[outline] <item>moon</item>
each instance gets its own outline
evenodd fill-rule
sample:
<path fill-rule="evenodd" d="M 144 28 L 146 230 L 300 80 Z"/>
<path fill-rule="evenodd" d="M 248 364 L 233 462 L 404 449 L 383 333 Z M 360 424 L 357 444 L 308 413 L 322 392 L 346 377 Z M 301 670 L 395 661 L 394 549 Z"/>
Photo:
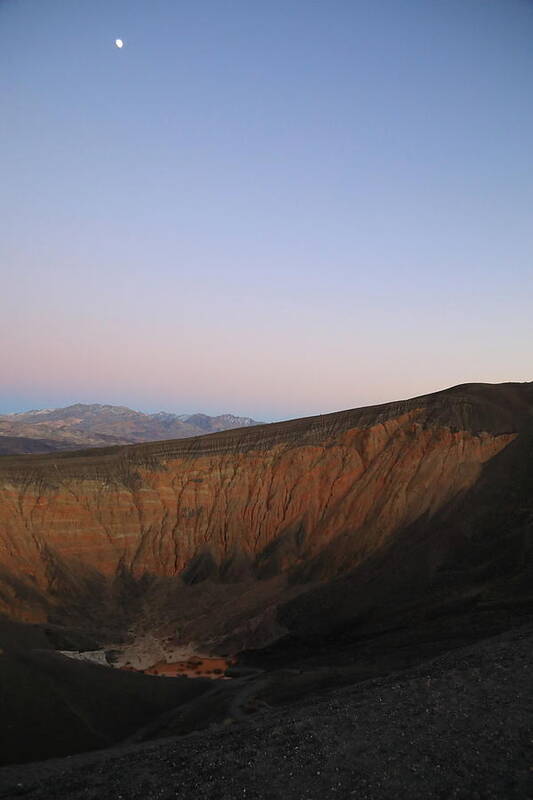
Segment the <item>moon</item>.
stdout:
<path fill-rule="evenodd" d="M 115 44 L 117 48 L 121 49 L 123 47 L 124 43 L 122 39 L 119 38 L 115 40 Z"/>

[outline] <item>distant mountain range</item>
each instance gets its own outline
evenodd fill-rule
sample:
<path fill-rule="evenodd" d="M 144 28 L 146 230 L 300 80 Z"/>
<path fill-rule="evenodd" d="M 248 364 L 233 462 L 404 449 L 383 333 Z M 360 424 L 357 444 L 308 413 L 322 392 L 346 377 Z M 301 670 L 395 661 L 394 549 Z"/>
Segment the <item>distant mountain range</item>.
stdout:
<path fill-rule="evenodd" d="M 184 438 L 260 424 L 251 418 L 225 414 L 213 417 L 205 414 L 180 415 L 164 412 L 147 414 L 122 406 L 95 404 L 75 404 L 65 408 L 36 410 L 14 414 L 0 415 L 0 455 L 51 452 L 57 450 L 136 443 L 169 439 Z"/>

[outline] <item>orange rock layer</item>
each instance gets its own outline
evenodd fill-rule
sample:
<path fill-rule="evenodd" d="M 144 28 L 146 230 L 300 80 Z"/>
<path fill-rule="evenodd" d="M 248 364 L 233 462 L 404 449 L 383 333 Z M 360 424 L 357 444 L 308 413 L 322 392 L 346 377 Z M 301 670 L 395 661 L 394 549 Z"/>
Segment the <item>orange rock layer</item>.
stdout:
<path fill-rule="evenodd" d="M 232 666 L 235 662 L 235 658 L 211 658 L 195 657 L 185 661 L 171 662 L 161 661 L 142 671 L 147 674 L 156 675 L 164 677 L 189 677 L 193 678 L 206 677 L 212 679 L 224 679 L 224 674 L 228 668 Z"/>
<path fill-rule="evenodd" d="M 21 597 L 20 584 L 46 594 L 53 588 L 55 562 L 75 570 L 81 566 L 109 577 L 124 566 L 134 574 L 179 575 L 199 554 L 206 553 L 218 565 L 238 556 L 281 572 L 312 561 L 339 537 L 343 537 L 343 562 L 333 568 L 347 570 L 383 545 L 398 530 L 424 515 L 430 516 L 455 496 L 475 484 L 483 464 L 504 449 L 516 433 L 468 430 L 430 419 L 427 404 L 410 402 L 372 414 L 351 412 L 311 420 L 254 428 L 177 443 L 162 443 L 68 455 L 7 459 L 0 463 L 0 609 L 20 618 L 31 617 L 31 602 Z"/>

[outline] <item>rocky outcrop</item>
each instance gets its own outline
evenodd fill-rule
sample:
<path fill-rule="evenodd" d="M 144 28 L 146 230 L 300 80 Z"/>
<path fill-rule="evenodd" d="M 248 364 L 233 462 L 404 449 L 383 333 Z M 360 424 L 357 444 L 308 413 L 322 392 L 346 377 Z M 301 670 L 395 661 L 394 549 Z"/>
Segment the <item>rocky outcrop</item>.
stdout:
<path fill-rule="evenodd" d="M 476 485 L 485 465 L 519 437 L 528 434 L 533 420 L 533 384 L 505 384 L 497 386 L 469 385 L 407 401 L 289 422 L 223 432 L 193 439 L 77 452 L 0 459 L 0 609 L 18 619 L 40 619 L 50 615 L 66 591 L 74 597 L 90 584 L 93 588 L 126 573 L 138 585 L 146 575 L 175 580 L 192 591 L 200 584 L 261 581 L 274 587 L 271 603 L 278 603 L 304 584 L 329 581 L 352 571 L 420 520 L 430 521 Z"/>

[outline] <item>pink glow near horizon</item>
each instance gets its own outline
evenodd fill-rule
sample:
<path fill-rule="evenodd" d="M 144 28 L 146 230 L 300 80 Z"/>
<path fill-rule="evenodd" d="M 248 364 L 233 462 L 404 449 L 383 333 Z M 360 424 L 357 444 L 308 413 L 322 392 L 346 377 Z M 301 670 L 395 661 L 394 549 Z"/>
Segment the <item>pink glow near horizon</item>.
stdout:
<path fill-rule="evenodd" d="M 49 0 L 38 3 L 0 3 L 0 92 L 2 96 L 2 182 L 0 188 L 0 294 L 0 412 L 84 402 L 110 402 L 149 410 L 231 412 L 266 420 L 324 412 L 416 395 L 467 381 L 533 380 L 533 147 L 533 105 L 531 101 L 533 5 L 515 0 L 496 3 L 350 2 L 337 4 L 273 3 L 192 4 L 128 2 L 72 3 Z M 118 51 L 110 31 L 120 32 L 128 46 Z"/>
<path fill-rule="evenodd" d="M 181 329 L 175 330 L 172 323 L 156 326 L 150 335 L 149 326 L 122 328 L 111 323 L 92 324 L 89 320 L 70 334 L 71 321 L 56 320 L 56 333 L 47 332 L 41 337 L 23 336 L 1 355 L 4 392 L 8 395 L 43 398 L 41 405 L 59 405 L 65 402 L 110 402 L 142 408 L 181 411 L 233 412 L 267 420 L 336 410 L 411 396 L 470 381 L 527 380 L 529 376 L 520 372 L 521 357 L 516 353 L 504 358 L 509 370 L 505 373 L 479 341 L 472 340 L 468 348 L 457 335 L 452 353 L 449 336 L 436 348 L 434 338 L 429 340 L 415 331 L 387 340 L 382 330 L 365 336 L 364 325 L 352 331 L 314 327 L 311 320 L 304 332 L 301 322 L 265 333 L 227 328 L 221 331 L 214 320 L 207 321 L 201 331 L 194 330 L 194 348 Z M 35 406 L 30 399 L 25 405 Z"/>

